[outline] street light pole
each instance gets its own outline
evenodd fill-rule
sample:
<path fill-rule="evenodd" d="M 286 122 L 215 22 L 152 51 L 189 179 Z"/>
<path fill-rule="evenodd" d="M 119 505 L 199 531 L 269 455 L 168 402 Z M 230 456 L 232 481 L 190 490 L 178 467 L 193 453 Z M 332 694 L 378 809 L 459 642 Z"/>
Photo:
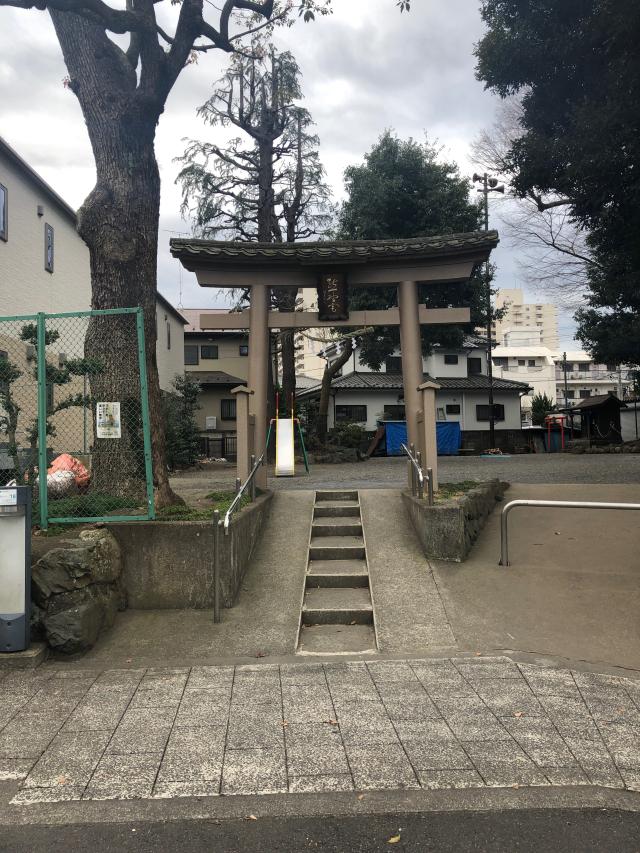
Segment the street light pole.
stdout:
<path fill-rule="evenodd" d="M 489 384 L 488 400 L 489 406 L 489 439 L 490 449 L 495 448 L 495 417 L 493 371 L 492 353 L 493 345 L 490 266 L 488 259 L 485 266 L 486 288 L 485 296 L 486 300 L 487 355 L 487 368 Z M 489 231 L 489 206 L 488 201 L 489 193 L 493 191 L 505 194 L 505 185 L 499 185 L 497 179 L 490 177 L 486 171 L 483 175 L 473 174 L 473 181 L 482 183 L 482 188 L 477 190 L 484 195 L 484 225 L 485 231 Z"/>

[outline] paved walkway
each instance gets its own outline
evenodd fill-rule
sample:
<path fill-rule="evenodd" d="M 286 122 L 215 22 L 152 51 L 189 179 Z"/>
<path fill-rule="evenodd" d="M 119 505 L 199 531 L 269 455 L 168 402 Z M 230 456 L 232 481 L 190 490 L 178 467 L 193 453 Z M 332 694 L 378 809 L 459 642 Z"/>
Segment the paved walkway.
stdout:
<path fill-rule="evenodd" d="M 506 458 L 456 457 L 439 457 L 439 477 L 441 482 L 460 482 L 466 480 L 488 480 L 496 477 L 512 483 L 607 483 L 611 484 L 640 483 L 640 454 L 573 455 L 569 454 L 524 454 Z M 295 478 L 275 478 L 269 469 L 269 488 L 276 490 L 340 488 L 347 485 L 351 488 L 404 488 L 406 483 L 406 461 L 401 458 L 386 458 L 382 457 L 359 463 L 345 463 L 337 465 L 312 464 L 310 477 L 306 475 L 301 465 Z M 171 480 L 172 486 L 189 501 L 201 497 L 215 489 L 233 489 L 236 475 L 234 464 L 179 475 Z"/>
<path fill-rule="evenodd" d="M 449 659 L 413 659 L 397 661 L 264 664 L 230 667 L 96 671 L 49 664 L 31 673 L 5 673 L 0 685 L 0 779 L 21 781 L 13 805 L 72 801 L 393 789 L 593 785 L 640 790 L 640 680 L 515 663 L 504 657 L 461 657 Z"/>

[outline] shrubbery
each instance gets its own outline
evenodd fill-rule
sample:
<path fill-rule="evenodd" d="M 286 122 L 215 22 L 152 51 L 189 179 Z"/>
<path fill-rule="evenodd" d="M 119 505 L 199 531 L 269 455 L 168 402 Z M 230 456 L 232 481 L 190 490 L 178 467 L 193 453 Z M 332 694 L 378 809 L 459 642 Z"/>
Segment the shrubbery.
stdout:
<path fill-rule="evenodd" d="M 176 376 L 173 385 L 174 391 L 163 393 L 163 410 L 165 430 L 167 462 L 170 469 L 187 467 L 194 464 L 199 454 L 199 430 L 196 422 L 195 413 L 199 408 L 198 399 L 200 392 L 200 386 L 197 380 L 188 375 Z"/>

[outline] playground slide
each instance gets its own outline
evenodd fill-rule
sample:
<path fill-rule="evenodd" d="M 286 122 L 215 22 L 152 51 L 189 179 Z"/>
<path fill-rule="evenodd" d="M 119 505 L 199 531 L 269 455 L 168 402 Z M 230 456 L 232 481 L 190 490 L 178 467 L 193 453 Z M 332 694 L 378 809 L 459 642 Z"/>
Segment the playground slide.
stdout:
<path fill-rule="evenodd" d="M 278 419 L 276 423 L 276 455 L 275 476 L 294 476 L 294 421 L 291 417 L 290 419 Z"/>

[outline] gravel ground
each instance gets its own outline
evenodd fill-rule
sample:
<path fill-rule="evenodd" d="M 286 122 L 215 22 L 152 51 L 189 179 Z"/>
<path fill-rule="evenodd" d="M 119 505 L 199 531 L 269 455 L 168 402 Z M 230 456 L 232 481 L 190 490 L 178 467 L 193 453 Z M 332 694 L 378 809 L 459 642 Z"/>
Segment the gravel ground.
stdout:
<path fill-rule="evenodd" d="M 461 457 L 440 457 L 439 462 L 439 477 L 441 482 L 459 482 L 465 480 L 485 480 L 497 477 L 512 483 L 532 483 L 581 484 L 606 483 L 610 484 L 640 483 L 640 454 L 613 454 L 591 455 L 551 454 L 547 455 L 519 455 L 501 458 Z M 311 466 L 311 474 L 307 476 L 302 466 L 298 466 L 299 473 L 293 478 L 275 478 L 270 468 L 269 487 L 273 489 L 308 489 L 350 486 L 354 488 L 400 488 L 406 481 L 406 461 L 400 458 L 375 458 L 361 463 L 351 463 L 336 465 L 319 464 Z M 206 491 L 233 488 L 235 480 L 235 466 L 229 465 L 180 475 L 172 480 L 173 487 L 184 496 L 198 496 Z"/>

